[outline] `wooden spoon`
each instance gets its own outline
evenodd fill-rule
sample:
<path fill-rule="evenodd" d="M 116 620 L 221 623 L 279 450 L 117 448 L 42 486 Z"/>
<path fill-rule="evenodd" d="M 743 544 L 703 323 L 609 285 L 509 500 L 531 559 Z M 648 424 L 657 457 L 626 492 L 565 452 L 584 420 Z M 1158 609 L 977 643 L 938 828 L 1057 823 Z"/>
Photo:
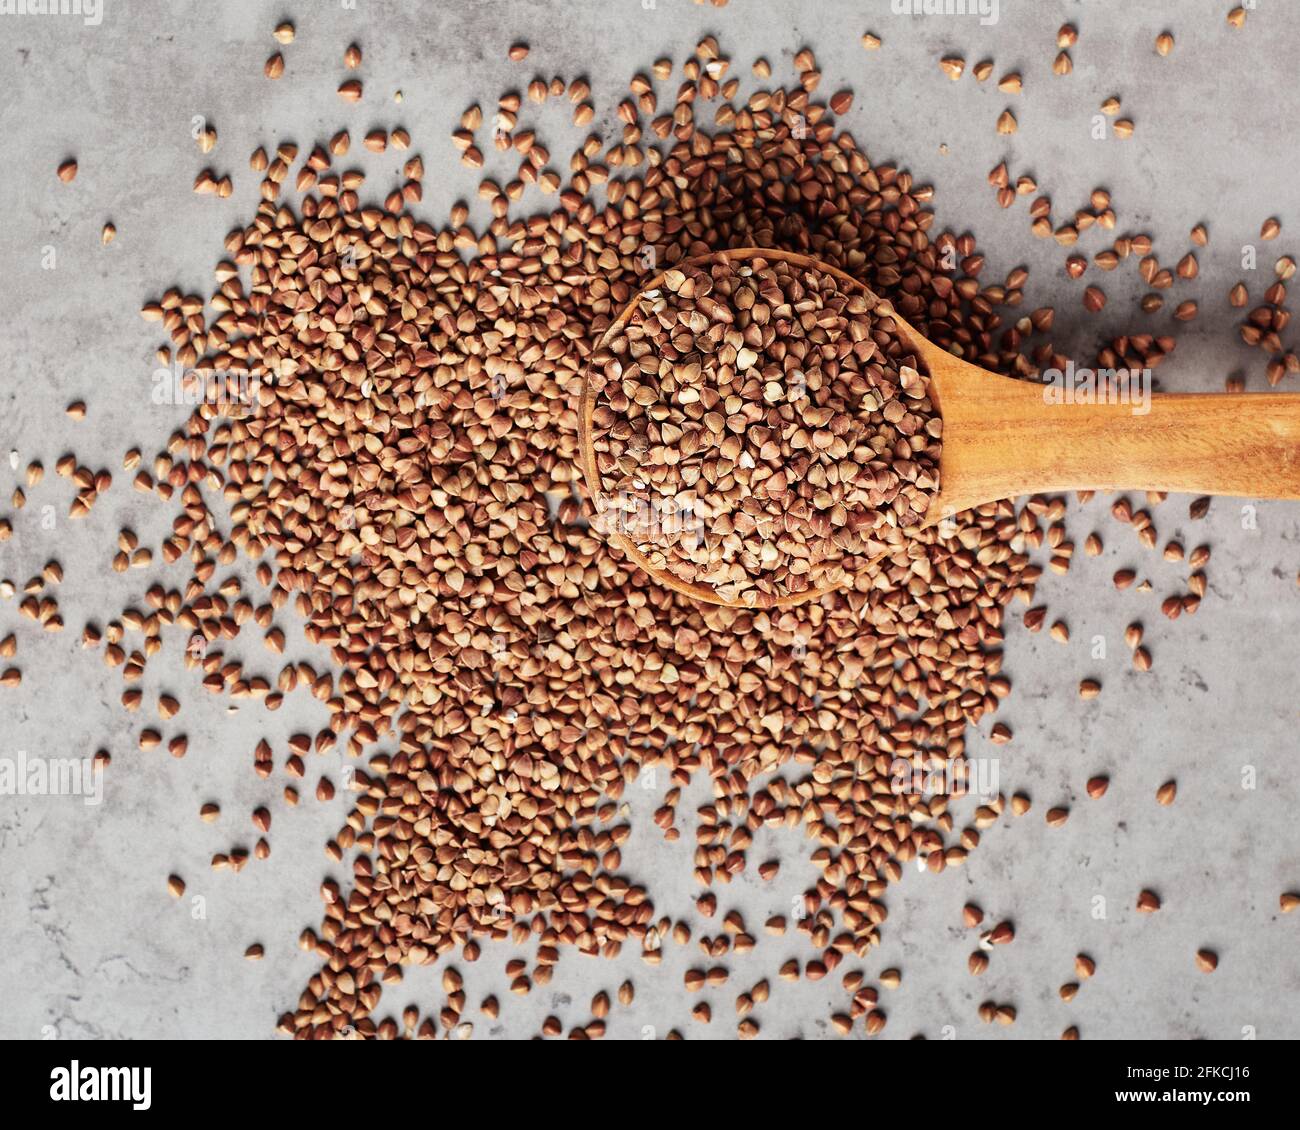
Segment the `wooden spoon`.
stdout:
<path fill-rule="evenodd" d="M 923 525 L 929 526 L 982 504 L 1028 494 L 1083 490 L 1147 490 L 1274 499 L 1300 499 L 1300 397 L 1293 394 L 1149 394 L 1148 412 L 1131 403 L 1062 403 L 1049 399 L 1046 385 L 993 374 L 930 343 L 883 300 L 874 314 L 890 313 L 905 342 L 924 364 L 931 381 L 931 396 L 943 419 L 939 493 L 930 502 Z M 690 265 L 755 258 L 792 262 L 833 276 L 849 291 L 868 292 L 864 285 L 843 272 L 806 255 L 759 248 L 740 248 L 687 260 Z M 657 582 L 700 600 L 739 608 L 749 605 L 720 598 L 710 586 L 689 583 L 650 563 L 625 534 L 615 532 L 610 539 Z M 592 429 L 595 400 L 590 379 L 586 380 L 580 408 L 580 453 L 585 479 L 594 499 L 603 495 L 596 468 Z M 646 291 L 662 285 L 663 272 L 650 280 L 610 325 L 598 347 L 604 347 L 626 324 Z M 800 603 L 834 590 L 826 587 L 776 598 L 776 607 Z"/>

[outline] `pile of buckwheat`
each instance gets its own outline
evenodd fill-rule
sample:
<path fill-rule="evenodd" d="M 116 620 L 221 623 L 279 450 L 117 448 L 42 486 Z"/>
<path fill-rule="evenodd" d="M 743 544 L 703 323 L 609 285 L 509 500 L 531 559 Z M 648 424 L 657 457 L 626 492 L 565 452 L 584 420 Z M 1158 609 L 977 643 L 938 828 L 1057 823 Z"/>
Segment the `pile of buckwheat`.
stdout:
<path fill-rule="evenodd" d="M 810 50 L 796 55 L 797 83 L 741 91 L 712 36 L 679 66 L 665 59 L 631 78 L 613 144 L 592 132 L 568 156 L 566 176 L 526 119 L 533 106 L 565 99 L 579 128 L 596 118 L 586 81 L 539 77 L 500 98 L 485 141 L 483 108 L 469 107 L 453 140 L 465 165 L 482 168 L 485 148 L 519 164 L 517 175 L 481 181 L 492 221 L 477 231 L 460 203 L 443 224 L 420 217 L 425 160 L 412 152 L 382 202 L 363 202 L 364 173 L 339 164 L 353 142 L 346 128 L 302 151 L 289 141 L 252 156 L 262 202 L 229 236 L 210 298 L 169 290 L 142 311 L 167 334 L 158 359 L 207 375 L 252 374 L 252 395 L 206 399 L 153 458 L 127 453 L 134 484 L 175 510 L 160 558 L 183 575 L 82 639 L 124 672 L 128 710 L 140 706 L 138 683 L 169 626 L 182 629 L 204 689 L 277 707 L 300 690 L 329 706 L 328 728 L 249 750 L 250 768 L 293 805 L 313 757 L 356 758 L 350 811 L 326 849 L 352 876 L 322 883 L 323 921 L 299 939 L 321 965 L 278 1027 L 298 1039 L 469 1032 L 474 1012 L 498 1017 L 500 1000 L 468 1001 L 457 963 L 479 961 L 489 940 L 518 943 L 505 968 L 514 994 L 545 985 L 565 952 L 612 956 L 631 946 L 653 967 L 666 947 L 692 944 L 692 926 L 623 871 L 627 786 L 653 765 L 664 793 L 654 821 L 670 841 L 682 836 L 682 790 L 703 774 L 713 795 L 689 820 L 699 916 L 723 918 L 685 988 L 728 985 L 727 956 L 791 930 L 777 976 L 818 981 L 879 943 L 887 890 L 909 862 L 936 871 L 962 864 L 1005 803 L 999 793 L 959 827 L 947 795 L 895 787 L 898 769 L 961 772 L 968 731 L 1011 692 L 1001 656 L 1005 607 L 1015 596 L 1032 605 L 1041 570 L 1028 553 L 1048 540 L 1062 572 L 1071 562 L 1061 499 L 998 502 L 919 529 L 936 484 L 941 428 L 924 376 L 877 296 L 935 344 L 993 371 L 1027 377 L 1052 360 L 1050 309 L 1013 319 L 1028 272 L 987 283 L 973 237 L 935 231 L 931 190 L 891 163 L 873 163 L 814 96 L 821 78 Z M 700 519 L 633 539 L 676 577 L 706 583 L 748 607 L 698 603 L 655 581 L 603 537 L 579 467 L 579 406 L 589 370 L 596 378 L 601 492 L 615 506 Z M 725 904 L 727 883 L 750 867 L 770 881 L 778 865 L 753 855 L 761 829 L 800 829 L 818 872 L 798 913 L 753 924 Z M 274 616 L 290 602 L 335 665 L 327 672 L 297 661 L 266 677 L 224 652 L 229 641 L 256 628 L 274 654 L 286 647 Z M 381 996 L 411 966 L 442 960 L 444 1001 L 380 1020 Z M 835 1030 L 880 1033 L 887 1018 L 861 968 L 842 970 Z M 848 273 L 871 293 L 843 289 L 832 275 L 778 259 L 685 261 L 744 246 L 798 253 Z M 240 871 L 269 856 L 273 795 L 253 813 L 260 840 L 216 855 L 212 866 Z M 179 699 L 165 695 L 148 741 L 185 756 Z M 769 982 L 735 986 L 738 1035 L 757 1035 Z M 89 511 L 112 481 L 69 458 L 77 515 Z M 1156 362 L 1173 343 L 1138 336 L 1115 341 L 1115 355 Z M 409 132 L 398 125 L 365 133 L 368 151 L 412 150 Z M 602 1036 L 613 1001 L 601 992 L 573 1038 Z M 663 282 L 602 347 L 615 316 L 661 271 Z M 242 553 L 255 560 L 264 600 L 228 569 Z M 131 531 L 121 532 L 121 568 L 152 561 Z M 38 585 L 23 608 L 45 624 L 59 616 Z M 794 607 L 770 607 L 777 595 L 838 585 Z M 980 1016 L 1013 1022 L 1015 1008 L 986 1001 Z M 337 88 L 345 105 L 365 99 L 360 78 Z M 213 173 L 195 191 L 235 190 Z"/>

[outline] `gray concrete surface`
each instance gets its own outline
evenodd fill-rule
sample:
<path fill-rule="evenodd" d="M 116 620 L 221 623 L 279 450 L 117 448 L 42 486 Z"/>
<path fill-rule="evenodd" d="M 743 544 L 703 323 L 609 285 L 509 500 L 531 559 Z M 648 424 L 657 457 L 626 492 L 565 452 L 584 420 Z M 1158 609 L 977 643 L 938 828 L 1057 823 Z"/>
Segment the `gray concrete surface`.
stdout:
<path fill-rule="evenodd" d="M 816 49 L 826 93 L 848 86 L 858 95 L 845 123 L 876 160 L 895 159 L 935 186 L 940 223 L 978 234 L 993 278 L 1022 263 L 1032 270 L 1025 306 L 1058 305 L 1057 342 L 1084 360 L 1108 331 L 1176 323 L 1135 312 L 1140 283 L 1131 269 L 1104 278 L 1111 303 L 1101 316 L 1084 315 L 1056 244 L 1029 237 L 1025 202 L 1000 212 L 984 177 L 1004 157 L 1065 209 L 1084 206 L 1094 185 L 1111 189 L 1122 231 L 1150 231 L 1163 262 L 1177 260 L 1196 221 L 1211 226 L 1200 279 L 1173 292 L 1201 299 L 1202 311 L 1159 376 L 1165 389 L 1216 390 L 1233 370 L 1263 388 L 1262 356 L 1239 345 L 1224 295 L 1242 277 L 1256 300 L 1300 225 L 1291 69 L 1300 37 L 1300 6 L 1262 2 L 1239 32 L 1225 27 L 1226 0 L 1133 3 L 1002 0 L 996 25 L 961 16 L 901 17 L 885 3 L 734 1 L 722 11 L 683 0 L 455 3 L 103 0 L 103 20 L 0 15 L 0 499 L 19 481 L 6 455 L 53 464 L 67 450 L 119 480 L 86 523 L 66 520 L 67 489 L 51 475 L 11 517 L 15 536 L 0 546 L 0 574 L 20 584 L 53 557 L 68 571 L 59 595 L 67 631 L 46 635 L 0 603 L 0 633 L 19 633 L 23 686 L 0 691 L 0 757 L 85 757 L 101 746 L 114 754 L 100 806 L 65 797 L 0 797 L 0 1037 L 268 1037 L 315 967 L 294 945 L 300 928 L 319 923 L 318 882 L 345 873 L 322 854 L 346 801 L 276 811 L 272 859 L 237 876 L 207 871 L 210 854 L 256 839 L 246 813 L 272 792 L 246 768 L 255 739 L 322 724 L 297 696 L 276 716 L 250 705 L 230 714 L 175 660 L 151 664 L 144 692 L 179 692 L 191 749 L 183 762 L 135 748 L 145 717 L 119 708 L 120 676 L 79 650 L 83 622 L 139 597 L 163 567 L 121 576 L 107 570 L 115 530 L 128 525 L 156 544 L 165 513 L 131 492 L 118 460 L 131 445 L 152 453 L 184 414 L 149 402 L 155 332 L 135 312 L 171 284 L 207 293 L 224 234 L 251 211 L 257 188 L 246 161 L 253 147 L 289 137 L 305 147 L 341 128 L 406 125 L 429 168 L 423 212 L 435 220 L 476 185 L 446 140 L 462 108 L 539 74 L 588 75 L 607 125 L 629 77 L 661 54 L 681 62 L 702 34 L 714 32 L 741 75 L 763 54 L 784 79 L 800 46 Z M 1210 593 L 1196 618 L 1166 623 L 1157 602 L 1185 576 L 1108 519 L 1105 499 L 1070 508 L 1075 541 L 1099 529 L 1106 553 L 1041 586 L 1050 608 L 1072 626 L 1069 646 L 1013 628 L 1005 650 L 1015 689 L 1002 714 L 1016 740 L 1000 749 L 977 737 L 972 753 L 999 758 L 1002 789 L 1030 793 L 1034 811 L 990 829 L 966 869 L 909 875 L 887 898 L 892 914 L 867 974 L 899 964 L 904 985 L 884 997 L 891 1037 L 1052 1038 L 1074 1023 L 1086 1038 L 1295 1037 L 1300 1035 L 1300 917 L 1278 914 L 1279 892 L 1300 887 L 1296 679 L 1300 505 L 1217 500 L 1205 522 L 1187 522 L 1186 499 L 1172 498 L 1155 512 L 1161 537 L 1214 546 Z M 547 1013 L 581 1024 L 591 992 L 634 978 L 638 1003 L 610 1019 L 611 1036 L 731 1036 L 734 992 L 805 950 L 791 937 L 734 963 L 733 987 L 711 994 L 717 1020 L 706 1029 L 690 1021 L 680 973 L 698 955 L 675 948 L 656 972 L 630 954 L 616 964 L 565 958 L 551 987 L 521 1002 L 504 993 L 503 951 L 466 967 L 469 1001 L 496 990 L 506 1011 L 477 1036 L 532 1034 Z M 633 789 L 634 831 L 624 870 L 651 885 L 663 912 L 692 915 L 688 841 L 666 848 L 648 818 L 656 794 Z M 720 895 L 754 923 L 784 911 L 813 877 L 802 835 L 760 841 L 787 864 L 772 887 L 747 877 Z M 793 986 L 775 980 L 772 1002 L 758 1013 L 766 1036 L 826 1036 L 838 980 Z M 1017 923 L 1017 938 L 979 981 L 964 969 L 975 938 L 959 924 L 967 898 Z M 948 50 L 1025 75 L 1023 95 L 945 79 L 934 63 Z M 1111 93 L 1138 124 L 1132 141 L 1091 140 L 1092 116 Z M 350 108 L 334 97 L 345 45 L 363 45 L 366 101 Z M 434 970 L 421 970 L 385 996 L 381 1016 L 438 1000 Z M 1141 677 L 1130 668 L 1121 632 L 1133 618 L 1145 621 L 1156 669 Z M 279 17 L 298 24 L 282 82 L 260 76 Z M 1072 77 L 1051 76 L 1055 29 L 1068 18 L 1081 27 Z M 1056 995 L 1080 949 L 1097 959 L 1098 974 L 1069 1006 Z M 1260 248 L 1259 271 L 1241 270 L 1241 251 L 1271 214 L 1284 221 L 1283 238 Z M 236 179 L 231 200 L 193 196 L 189 183 L 205 164 Z M 982 1027 L 975 1008 L 985 998 L 1017 1005 L 1014 1028 Z M 1113 591 L 1107 579 L 1124 564 L 1153 579 L 1153 594 Z M 194 118 L 209 117 L 221 134 L 216 151 L 201 157 L 190 135 Z M 207 916 L 165 895 L 171 871 L 186 875 Z M 1159 915 L 1137 916 L 1133 899 L 1147 885 L 1165 899 Z M 1101 699 L 1082 704 L 1073 688 L 1087 674 L 1105 681 Z M 1082 784 L 1098 771 L 1113 778 L 1108 797 L 1091 803 Z M 1020 132 L 999 138 L 993 123 L 1005 104 L 1016 109 Z M 270 674 L 277 669 L 251 640 L 231 649 Z M 1192 955 L 1202 945 L 1219 951 L 1218 973 L 1198 973 Z M 60 186 L 53 170 L 69 154 L 81 161 L 75 185 Z M 551 112 L 542 125 L 557 156 L 570 136 Z M 1174 55 L 1159 60 L 1151 43 L 1166 26 L 1178 37 Z M 1057 802 L 1073 808 L 1066 826 L 1049 830 L 1041 814 Z M 521 38 L 533 46 L 523 67 L 506 62 L 506 46 Z M 219 824 L 200 824 L 196 808 L 212 798 L 225 809 Z M 1156 786 L 1176 776 L 1178 802 L 1158 808 Z M 290 616 L 290 655 L 314 656 Z M 884 50 L 866 54 L 857 41 L 868 28 L 885 38 Z M 385 181 L 401 164 L 392 153 L 369 164 Z M 78 397 L 90 407 L 81 423 L 62 413 Z M 111 218 L 120 236 L 104 249 L 98 231 Z M 259 964 L 240 956 L 256 940 L 268 953 Z M 1104 638 L 1108 658 L 1092 659 L 1093 637 Z M 311 766 L 338 777 L 335 758 Z"/>

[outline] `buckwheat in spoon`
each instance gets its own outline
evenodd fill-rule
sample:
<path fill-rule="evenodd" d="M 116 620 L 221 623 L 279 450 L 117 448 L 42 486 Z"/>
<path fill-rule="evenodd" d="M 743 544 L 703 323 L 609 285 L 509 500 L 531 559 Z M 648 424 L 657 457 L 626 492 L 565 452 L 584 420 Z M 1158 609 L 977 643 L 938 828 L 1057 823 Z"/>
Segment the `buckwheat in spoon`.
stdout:
<path fill-rule="evenodd" d="M 1265 498 L 1300 498 L 1300 395 L 1153 394 L 1144 386 L 1078 401 L 1046 394 L 1044 385 L 990 373 L 930 343 L 862 283 L 806 255 L 744 247 L 684 261 L 655 276 L 615 318 L 592 356 L 580 408 L 581 460 L 603 532 L 660 583 L 703 601 L 750 609 L 791 605 L 846 586 L 868 589 L 883 569 L 925 583 L 925 544 L 945 517 L 1022 494 L 1074 490 L 1156 490 Z"/>

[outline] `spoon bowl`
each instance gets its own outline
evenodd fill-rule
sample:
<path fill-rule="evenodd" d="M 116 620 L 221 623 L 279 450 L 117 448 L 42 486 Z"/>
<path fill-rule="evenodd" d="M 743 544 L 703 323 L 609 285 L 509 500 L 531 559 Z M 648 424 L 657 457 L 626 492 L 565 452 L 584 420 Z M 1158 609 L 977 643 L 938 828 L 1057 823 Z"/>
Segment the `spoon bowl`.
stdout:
<path fill-rule="evenodd" d="M 928 372 L 931 398 L 943 422 L 938 486 L 919 528 L 931 526 L 977 506 L 1027 494 L 1087 490 L 1142 490 L 1300 500 L 1300 397 L 1290 393 L 1228 394 L 1151 394 L 1149 372 L 1137 375 L 1139 400 L 1132 400 L 1132 374 L 1115 374 L 1083 396 L 1059 383 L 1045 384 L 994 374 L 929 341 L 896 312 L 889 300 L 879 299 L 874 313 L 892 318 L 896 331 Z M 844 272 L 804 254 L 748 247 L 691 258 L 672 267 L 759 258 L 802 266 L 834 277 L 847 293 L 871 293 L 868 287 Z M 700 601 L 740 608 L 754 605 L 720 597 L 711 586 L 685 581 L 650 562 L 625 533 L 611 530 L 608 538 L 660 584 Z M 587 486 L 599 509 L 604 496 L 595 458 L 593 423 L 596 398 L 589 366 L 580 404 L 580 459 Z M 666 271 L 655 275 L 616 316 L 596 348 L 603 349 L 627 324 L 646 292 L 662 285 Z M 838 589 L 830 585 L 773 598 L 771 607 L 786 607 L 817 599 Z"/>

